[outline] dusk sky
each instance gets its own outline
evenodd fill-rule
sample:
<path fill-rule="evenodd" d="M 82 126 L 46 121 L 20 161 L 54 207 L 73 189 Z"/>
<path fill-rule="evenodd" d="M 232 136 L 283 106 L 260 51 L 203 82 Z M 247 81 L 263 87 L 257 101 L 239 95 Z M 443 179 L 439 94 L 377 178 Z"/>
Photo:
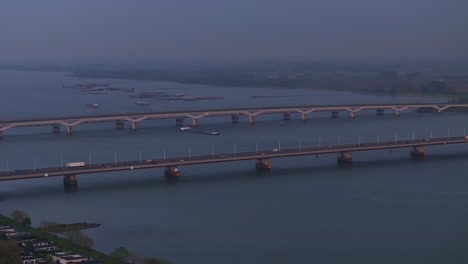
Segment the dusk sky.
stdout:
<path fill-rule="evenodd" d="M 94 62 L 114 60 L 208 60 L 212 61 L 233 60 L 237 61 L 270 59 L 279 60 L 308 60 L 330 58 L 358 59 L 381 58 L 468 58 L 468 0 L 151 0 L 0 0 L 0 62 L 33 61 L 61 61 Z"/>

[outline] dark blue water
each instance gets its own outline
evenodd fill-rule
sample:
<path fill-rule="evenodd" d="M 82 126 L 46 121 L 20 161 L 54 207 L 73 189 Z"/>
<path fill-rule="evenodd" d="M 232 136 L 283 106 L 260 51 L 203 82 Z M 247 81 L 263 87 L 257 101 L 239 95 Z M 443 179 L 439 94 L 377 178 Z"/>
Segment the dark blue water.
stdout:
<path fill-rule="evenodd" d="M 132 171 L 116 173 L 79 175 L 79 191 L 74 193 L 64 193 L 61 177 L 0 183 L 0 213 L 8 214 L 15 209 L 25 210 L 32 216 L 34 226 L 45 220 L 63 222 L 98 222 L 103 226 L 85 232 L 95 241 L 95 249 L 108 252 L 119 246 L 124 246 L 142 256 L 166 258 L 175 263 L 461 263 L 467 259 L 468 225 L 468 180 L 466 175 L 467 145 L 428 147 L 429 156 L 424 160 L 411 160 L 408 149 L 353 153 L 354 163 L 349 166 L 337 166 L 335 155 L 273 159 L 270 173 L 256 173 L 253 161 L 180 167 L 182 176 L 179 182 L 165 182 L 162 169 Z M 50 127 L 8 129 L 0 143 L 0 170 L 23 168 L 58 166 L 63 162 L 84 161 L 93 163 L 129 159 L 148 159 L 175 156 L 217 153 L 291 147 L 347 143 L 383 140 L 421 138 L 457 135 L 463 135 L 467 123 L 466 115 L 460 113 L 418 114 L 408 111 L 397 117 L 389 112 L 384 116 L 376 116 L 374 112 L 359 112 L 356 120 L 343 113 L 340 119 L 329 119 L 329 113 L 312 114 L 306 123 L 294 115 L 292 121 L 280 123 L 281 116 L 260 116 L 252 126 L 244 118 L 239 125 L 230 124 L 230 117 L 201 119 L 200 128 L 222 132 L 220 137 L 181 132 L 175 126 L 175 120 L 142 122 L 137 133 L 130 130 L 116 131 L 113 123 L 82 125 L 75 127 L 73 136 L 52 134 Z M 151 101 L 154 109 L 164 110 L 269 105 L 330 103 L 435 101 L 427 98 L 391 97 L 299 90 L 213 87 L 154 82 L 115 80 L 72 80 L 63 73 L 15 72 L 0 72 L 1 116 L 23 117 L 101 112 L 124 112 L 142 109 L 124 92 L 112 92 L 102 95 L 92 95 L 76 90 L 58 88 L 63 84 L 107 82 L 117 87 L 135 87 L 138 91 L 157 91 L 170 89 L 171 93 L 205 96 L 224 96 L 223 100 L 188 102 Z M 295 97 L 252 99 L 251 95 L 299 95 Z M 90 109 L 84 105 L 91 101 L 99 103 L 102 109 Z"/>

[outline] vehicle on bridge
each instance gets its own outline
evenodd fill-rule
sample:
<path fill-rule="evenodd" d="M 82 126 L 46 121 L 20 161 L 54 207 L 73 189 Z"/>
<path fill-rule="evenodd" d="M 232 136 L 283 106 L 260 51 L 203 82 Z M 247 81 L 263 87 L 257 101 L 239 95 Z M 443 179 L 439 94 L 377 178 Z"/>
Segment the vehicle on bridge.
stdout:
<path fill-rule="evenodd" d="M 67 168 L 78 167 L 83 167 L 85 166 L 85 162 L 73 162 L 65 164 L 67 165 Z"/>

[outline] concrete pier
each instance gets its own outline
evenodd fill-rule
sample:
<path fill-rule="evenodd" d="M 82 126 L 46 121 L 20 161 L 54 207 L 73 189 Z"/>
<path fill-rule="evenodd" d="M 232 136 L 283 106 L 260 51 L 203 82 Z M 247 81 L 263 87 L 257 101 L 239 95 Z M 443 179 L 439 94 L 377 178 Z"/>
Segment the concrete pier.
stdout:
<path fill-rule="evenodd" d="M 339 152 L 337 157 L 337 161 L 340 163 L 348 163 L 352 162 L 352 156 L 351 152 Z"/>
<path fill-rule="evenodd" d="M 71 135 L 72 133 L 73 135 L 73 126 L 67 126 L 67 134 Z"/>
<path fill-rule="evenodd" d="M 139 130 L 138 129 L 138 122 L 132 122 L 132 129 L 135 131 Z"/>
<path fill-rule="evenodd" d="M 180 117 L 178 118 L 176 118 L 176 126 L 180 126 L 179 127 L 184 125 L 184 119 Z"/>
<path fill-rule="evenodd" d="M 352 111 L 354 112 L 350 112 L 350 116 L 351 118 L 355 118 L 356 116 L 356 112 Z"/>
<path fill-rule="evenodd" d="M 58 125 L 53 125 L 52 128 L 52 132 L 55 134 L 59 134 L 60 132 L 60 126 Z"/>
<path fill-rule="evenodd" d="M 291 120 L 291 113 L 287 112 L 286 112 L 284 113 L 283 114 L 283 120 L 287 121 Z"/>
<path fill-rule="evenodd" d="M 384 115 L 384 109 L 376 109 L 376 112 L 378 116 L 380 116 Z"/>
<path fill-rule="evenodd" d="M 332 111 L 331 113 L 331 117 L 334 118 L 339 118 L 339 111 Z"/>
<path fill-rule="evenodd" d="M 255 116 L 249 116 L 249 122 L 250 124 L 254 124 L 255 120 Z"/>
<path fill-rule="evenodd" d="M 239 116 L 238 115 L 235 115 L 231 116 L 231 122 L 234 124 L 238 124 L 239 122 Z"/>
<path fill-rule="evenodd" d="M 122 120 L 118 120 L 117 122 L 116 120 L 116 129 L 119 130 L 124 129 L 124 122 Z"/>
<path fill-rule="evenodd" d="M 400 114 L 401 114 L 399 110 L 396 110 L 395 113 L 396 116 L 400 116 Z"/>
<path fill-rule="evenodd" d="M 417 147 L 412 147 L 410 153 L 411 156 L 414 157 L 423 157 L 427 156 L 427 152 L 425 150 L 424 146 L 415 146 Z"/>
<path fill-rule="evenodd" d="M 301 119 L 305 122 L 307 119 L 307 114 L 306 113 L 302 113 L 301 115 Z"/>
<path fill-rule="evenodd" d="M 198 127 L 199 123 L 199 119 L 193 118 L 192 120 L 192 124 L 194 127 Z"/>
<path fill-rule="evenodd" d="M 180 173 L 177 167 L 178 166 L 167 166 L 164 171 L 165 176 L 168 177 L 179 177 L 180 175 Z"/>
<path fill-rule="evenodd" d="M 256 169 L 261 170 L 270 170 L 271 168 L 271 164 L 269 159 L 267 158 L 261 158 L 256 160 Z"/>

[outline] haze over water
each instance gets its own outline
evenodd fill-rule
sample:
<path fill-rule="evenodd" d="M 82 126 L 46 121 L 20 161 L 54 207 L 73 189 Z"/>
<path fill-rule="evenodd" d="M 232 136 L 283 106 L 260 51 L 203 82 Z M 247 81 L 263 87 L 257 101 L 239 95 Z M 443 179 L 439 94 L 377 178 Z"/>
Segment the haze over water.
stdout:
<path fill-rule="evenodd" d="M 132 171 L 78 176 L 79 191 L 72 193 L 64 192 L 61 177 L 0 183 L 0 213 L 8 215 L 14 209 L 27 210 L 36 226 L 43 220 L 62 222 L 98 222 L 102 227 L 85 231 L 95 242 L 94 248 L 108 253 L 120 245 L 143 256 L 169 259 L 174 263 L 453 263 L 463 263 L 467 258 L 468 230 L 466 161 L 468 153 L 465 145 L 427 147 L 428 157 L 424 160 L 411 160 L 408 149 L 353 153 L 354 163 L 349 166 L 338 166 L 334 155 L 273 159 L 271 173 L 256 173 L 253 161 L 179 167 L 182 177 L 178 182 L 165 182 L 162 169 Z M 204 118 L 200 120 L 200 129 L 220 131 L 220 136 L 185 133 L 178 130 L 174 120 L 143 121 L 138 132 L 132 132 L 127 123 L 124 131 L 116 131 L 114 123 L 77 125 L 71 137 L 64 132 L 55 136 L 49 127 L 19 128 L 8 130 L 0 141 L 0 170 L 4 171 L 8 160 L 9 170 L 32 168 L 35 160 L 38 167 L 60 166 L 61 162 L 83 161 L 97 163 L 140 158 L 140 152 L 143 160 L 163 157 L 206 154 L 238 151 L 265 150 L 302 146 L 328 145 L 376 141 L 377 135 L 382 140 L 412 140 L 413 133 L 418 138 L 438 137 L 462 135 L 467 127 L 466 113 L 421 114 L 406 110 L 398 118 L 388 109 L 383 116 L 376 116 L 374 111 L 358 112 L 355 120 L 343 111 L 339 119 L 330 119 L 330 113 L 309 114 L 308 122 L 302 122 L 294 113 L 291 121 L 281 121 L 282 115 L 258 116 L 255 125 L 250 125 L 244 116 L 238 125 L 231 124 L 230 117 Z M 428 98 L 376 96 L 292 89 L 214 87 L 143 81 L 79 79 L 73 80 L 65 73 L 23 72 L 1 71 L 0 86 L 5 91 L 0 99 L 1 111 L 0 118 L 15 118 L 156 110 L 161 111 L 189 109 L 308 104 L 442 101 Z M 60 85 L 72 85 L 76 83 L 107 83 L 115 87 L 134 87 L 137 91 L 161 91 L 198 96 L 224 96 L 222 100 L 188 102 L 151 100 L 151 108 L 143 108 L 133 103 L 138 100 L 121 91 L 93 95 L 74 89 L 59 88 Z M 100 109 L 85 107 L 88 102 L 100 103 Z M 254 95 L 290 96 L 252 99 Z"/>

